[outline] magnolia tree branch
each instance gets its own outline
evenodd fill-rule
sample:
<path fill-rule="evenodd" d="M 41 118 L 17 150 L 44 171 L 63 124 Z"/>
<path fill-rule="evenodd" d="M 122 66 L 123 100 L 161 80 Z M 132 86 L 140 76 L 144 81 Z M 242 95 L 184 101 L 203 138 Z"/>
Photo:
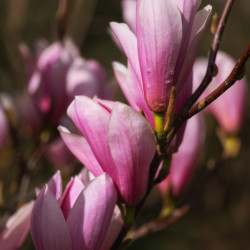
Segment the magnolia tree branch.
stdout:
<path fill-rule="evenodd" d="M 229 15 L 231 10 L 234 3 L 234 0 L 227 0 L 226 4 L 225 5 L 216 30 L 214 34 L 212 43 L 211 48 L 209 53 L 209 57 L 206 74 L 205 75 L 200 85 L 187 102 L 181 112 L 181 114 L 183 114 L 187 113 L 189 109 L 193 106 L 200 96 L 204 91 L 211 81 L 213 76 L 213 71 L 215 63 L 216 56 L 218 51 L 221 40 L 222 35 Z"/>
<path fill-rule="evenodd" d="M 187 115 L 187 119 L 188 119 L 202 110 L 215 100 L 233 85 L 234 85 L 236 81 L 240 79 L 243 69 L 244 71 L 244 66 L 248 59 L 250 55 L 250 42 L 249 42 L 245 50 L 238 61 L 237 62 L 230 74 L 222 84 L 210 94 L 205 98 L 198 103 L 193 106 L 189 111 Z"/>
<path fill-rule="evenodd" d="M 157 232 L 162 230 L 173 224 L 175 222 L 184 216 L 190 209 L 190 205 L 186 204 L 181 207 L 177 209 L 175 209 L 173 213 L 168 217 L 163 219 L 158 219 L 151 221 L 132 232 L 128 234 L 128 238 L 131 238 L 132 240 L 136 240 L 145 236 L 151 233 Z"/>
<path fill-rule="evenodd" d="M 215 100 L 234 84 L 235 84 L 236 81 L 240 79 L 242 74 L 244 70 L 244 67 L 249 57 L 250 53 L 250 44 L 249 42 L 245 50 L 238 61 L 237 62 L 230 74 L 220 86 L 205 98 L 203 100 L 196 104 L 192 107 L 185 113 L 181 113 L 177 115 L 176 115 L 173 126 L 174 130 L 172 134 L 171 132 L 170 139 L 167 143 L 166 147 L 168 147 L 171 141 L 179 129 L 180 129 L 184 122 L 202 110 Z"/>
<path fill-rule="evenodd" d="M 209 182 L 209 181 L 219 169 L 225 161 L 230 159 L 230 155 L 225 156 L 223 151 L 221 156 L 217 160 L 213 160 L 213 163 L 204 165 L 195 183 L 188 196 L 183 200 L 179 203 L 184 204 L 179 207 L 174 209 L 172 213 L 167 217 L 160 217 L 156 219 L 152 220 L 138 228 L 131 230 L 128 234 L 127 239 L 134 240 L 144 237 L 151 233 L 155 233 L 167 228 L 180 219 L 185 215 L 191 210 L 202 195 L 204 190 Z"/>
<path fill-rule="evenodd" d="M 69 1 L 67 0 L 59 0 L 58 3 L 58 9 L 56 14 L 57 28 L 57 34 L 60 40 L 62 40 L 64 38 L 67 26 L 67 24 L 69 16 Z"/>

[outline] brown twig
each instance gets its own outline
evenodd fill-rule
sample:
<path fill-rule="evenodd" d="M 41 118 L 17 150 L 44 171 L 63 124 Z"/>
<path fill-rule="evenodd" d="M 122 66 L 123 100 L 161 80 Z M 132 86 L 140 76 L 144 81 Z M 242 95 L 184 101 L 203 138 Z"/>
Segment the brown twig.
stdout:
<path fill-rule="evenodd" d="M 250 55 L 250 42 L 249 42 L 245 50 L 238 61 L 237 62 L 230 74 L 222 84 L 210 94 L 205 98 L 191 108 L 188 113 L 188 119 L 202 110 L 215 100 L 227 90 L 238 80 L 239 80 L 239 77 L 241 74 L 245 64 L 247 61 Z"/>
<path fill-rule="evenodd" d="M 204 91 L 211 81 L 213 76 L 213 70 L 217 53 L 221 40 L 222 35 L 229 15 L 233 5 L 234 1 L 235 0 L 227 0 L 226 4 L 225 5 L 221 16 L 215 33 L 214 34 L 212 43 L 211 48 L 209 53 L 209 57 L 206 74 L 205 75 L 200 85 L 190 98 L 186 104 L 185 104 L 183 110 L 182 108 L 181 114 L 183 114 L 187 113 L 189 109 L 193 106 L 200 96 Z"/>
<path fill-rule="evenodd" d="M 65 0 L 59 0 L 58 3 L 58 9 L 56 14 L 57 26 L 57 30 L 58 36 L 60 40 L 63 40 L 67 28 L 67 24 L 69 16 L 69 2 L 71 1 Z"/>
<path fill-rule="evenodd" d="M 175 107 L 176 97 L 176 87 L 174 86 L 172 86 L 171 89 L 169 102 L 166 116 L 166 123 L 164 129 L 165 133 L 166 131 L 167 133 L 172 126 L 173 120 L 174 109 Z"/>
<path fill-rule="evenodd" d="M 132 238 L 132 240 L 136 240 L 145 236 L 149 234 L 150 233 L 152 233 L 160 231 L 166 228 L 181 218 L 190 210 L 190 207 L 187 203 L 180 208 L 177 209 L 167 218 L 159 220 L 160 219 L 152 221 L 144 225 L 132 232 L 127 236 L 130 238 Z"/>
<path fill-rule="evenodd" d="M 172 134 L 171 132 L 170 138 L 168 142 L 166 147 L 169 147 L 168 146 L 175 135 L 184 122 L 202 110 L 215 100 L 234 84 L 236 81 L 240 79 L 242 72 L 247 61 L 250 55 L 250 44 L 249 42 L 245 50 L 238 61 L 237 62 L 230 74 L 222 84 L 215 90 L 209 95 L 201 101 L 192 107 L 185 113 L 181 113 L 177 115 L 176 116 L 174 120 L 174 126 L 173 124 L 174 130 Z"/>
<path fill-rule="evenodd" d="M 206 73 L 204 78 L 198 89 L 195 92 L 184 106 L 179 115 L 174 118 L 172 130 L 168 133 L 169 137 L 167 141 L 166 150 L 174 136 L 179 129 L 182 125 L 189 117 L 189 110 L 197 100 L 208 85 L 211 81 L 213 76 L 213 71 L 216 57 L 219 47 L 224 28 L 232 7 L 234 0 L 227 0 L 222 14 L 217 27 L 216 31 L 214 35 L 213 40 L 210 51 L 208 64 Z M 177 210 L 167 219 L 156 225 L 156 221 L 150 223 L 143 228 L 139 232 L 134 235 L 134 239 L 141 237 L 149 232 L 158 231 L 164 228 L 173 223 L 180 218 L 189 211 L 191 205 L 184 205 L 181 210 Z M 157 169 L 159 165 L 151 164 L 151 171 L 149 187 L 146 195 L 142 202 L 138 203 L 136 210 L 136 215 L 141 208 L 148 194 L 151 190 L 153 185 L 153 181 L 156 173 L 155 169 Z M 123 238 L 128 230 L 128 229 L 124 227 L 113 246 L 112 249 L 118 249 L 122 242 Z M 156 154 L 154 160 L 159 164 L 162 158 L 163 157 Z M 244 60 L 243 64 L 239 64 L 237 69 L 236 76 L 246 61 L 248 56 Z M 234 82 L 237 80 L 236 78 Z"/>

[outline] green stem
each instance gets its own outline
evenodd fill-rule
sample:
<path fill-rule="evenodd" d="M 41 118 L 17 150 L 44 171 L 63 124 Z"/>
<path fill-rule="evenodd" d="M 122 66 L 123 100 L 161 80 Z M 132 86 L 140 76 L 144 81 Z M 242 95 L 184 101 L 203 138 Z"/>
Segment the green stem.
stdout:
<path fill-rule="evenodd" d="M 125 225 L 129 228 L 133 225 L 135 216 L 135 212 L 136 206 L 126 206 L 126 215 L 124 219 L 124 221 Z"/>
<path fill-rule="evenodd" d="M 165 136 L 164 127 L 164 123 L 165 113 L 160 113 L 154 112 L 155 129 L 155 131 L 157 135 L 158 140 L 162 140 Z"/>

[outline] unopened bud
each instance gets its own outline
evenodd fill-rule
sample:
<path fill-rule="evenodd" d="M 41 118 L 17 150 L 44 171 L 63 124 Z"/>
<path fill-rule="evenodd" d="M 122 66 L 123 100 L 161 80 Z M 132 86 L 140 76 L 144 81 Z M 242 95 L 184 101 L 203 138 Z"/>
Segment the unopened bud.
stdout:
<path fill-rule="evenodd" d="M 211 72 L 213 77 L 215 77 L 218 73 L 218 68 L 216 64 L 214 62 L 212 65 L 212 71 Z"/>
<path fill-rule="evenodd" d="M 219 15 L 216 13 L 215 13 L 212 18 L 211 31 L 212 34 L 215 34 L 216 31 L 218 26 L 219 19 Z"/>

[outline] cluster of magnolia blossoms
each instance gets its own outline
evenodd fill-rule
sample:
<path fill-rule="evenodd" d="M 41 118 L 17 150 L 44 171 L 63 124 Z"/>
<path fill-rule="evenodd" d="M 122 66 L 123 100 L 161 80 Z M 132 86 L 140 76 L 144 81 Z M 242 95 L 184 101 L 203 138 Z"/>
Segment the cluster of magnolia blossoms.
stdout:
<path fill-rule="evenodd" d="M 75 95 L 85 95 L 91 97 L 97 95 L 102 98 L 107 98 L 112 96 L 113 90 L 111 84 L 105 87 L 106 79 L 105 73 L 101 65 L 93 59 L 87 60 L 81 57 L 78 49 L 70 39 L 66 39 L 61 42 L 58 41 L 49 46 L 43 41 L 39 41 L 36 45 L 36 52 L 33 56 L 26 45 L 22 44 L 19 47 L 25 63 L 26 77 L 28 82 L 27 93 L 18 95 L 16 99 L 16 105 L 21 123 L 27 127 L 26 131 L 38 137 L 42 133 L 42 129 L 50 127 L 56 126 L 60 123 L 68 123 L 65 117 L 66 110 L 69 104 L 74 98 Z M 49 160 L 58 167 L 69 163 L 72 159 L 72 155 L 65 146 L 61 139 L 57 138 L 49 146 L 46 154 Z"/>
<path fill-rule="evenodd" d="M 23 122 L 29 126 L 33 132 L 40 132 L 42 125 L 47 125 L 46 123 L 57 125 L 61 120 L 64 115 L 69 103 L 73 100 L 75 95 L 86 95 L 90 97 L 97 95 L 102 98 L 106 98 L 111 96 L 104 87 L 104 84 L 106 80 L 104 71 L 99 63 L 94 60 L 86 60 L 80 56 L 80 53 L 78 49 L 71 40 L 66 39 L 63 41 L 54 43 L 48 47 L 44 46 L 37 49 L 36 56 L 33 57 L 26 46 L 22 45 L 20 49 L 24 59 L 28 84 L 27 90 L 28 96 L 21 96 L 18 103 L 19 113 Z"/>
<path fill-rule="evenodd" d="M 198 82 L 200 70 L 191 70 L 211 14 L 211 5 L 197 11 L 202 0 L 137 0 L 123 0 L 124 19 L 128 24 L 111 23 L 114 39 L 127 56 L 128 62 L 127 67 L 117 62 L 113 63 L 115 75 L 131 107 L 122 103 L 92 98 L 96 94 L 100 97 L 105 97 L 104 89 L 95 83 L 102 81 L 102 74 L 97 63 L 80 58 L 78 50 L 67 43 L 56 43 L 41 52 L 34 67 L 27 56 L 27 74 L 29 81 L 29 93 L 32 97 L 29 102 L 35 104 L 35 112 L 40 118 L 55 124 L 61 119 L 69 102 L 73 100 L 68 109 L 67 113 L 79 131 L 79 134 L 73 133 L 65 127 L 59 125 L 59 131 L 64 142 L 70 150 L 88 170 L 71 179 L 63 193 L 61 176 L 59 172 L 38 192 L 31 217 L 31 233 L 36 249 L 109 249 L 120 232 L 123 222 L 116 203 L 135 206 L 142 201 L 146 194 L 149 183 L 150 166 L 156 152 L 157 140 L 153 130 L 155 128 L 154 113 L 165 113 L 168 107 L 171 86 L 175 86 L 177 93 L 174 113 L 178 113 L 192 93 L 193 81 Z M 184 191 L 190 179 L 202 148 L 204 133 L 201 118 L 197 116 L 188 121 L 185 133 L 184 126 L 175 139 L 172 152 L 179 150 L 172 158 L 170 173 L 166 180 L 159 186 L 162 191 L 176 197 Z M 213 80 L 220 83 L 226 75 L 219 76 Z M 140 110 L 144 111 L 145 117 L 141 114 Z M 61 155 L 56 151 L 56 157 Z"/>

